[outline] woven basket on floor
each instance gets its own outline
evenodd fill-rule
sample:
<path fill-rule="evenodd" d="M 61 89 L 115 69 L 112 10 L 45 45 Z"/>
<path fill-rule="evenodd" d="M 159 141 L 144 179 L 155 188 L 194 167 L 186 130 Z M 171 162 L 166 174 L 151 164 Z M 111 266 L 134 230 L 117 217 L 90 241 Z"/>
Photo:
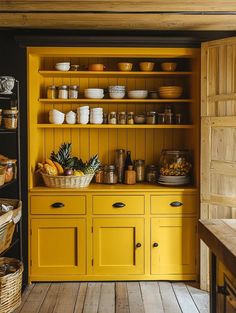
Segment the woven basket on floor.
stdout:
<path fill-rule="evenodd" d="M 16 223 L 20 220 L 22 212 L 21 213 L 22 207 L 22 202 L 18 200 L 14 199 L 12 199 L 0 198 L 0 205 L 2 204 L 7 205 L 11 205 L 13 206 L 13 210 L 7 211 L 9 212 L 3 213 L 0 209 L 0 253 L 1 253 L 9 247 L 12 241 L 12 239 L 15 228 Z"/>
<path fill-rule="evenodd" d="M 12 273 L 7 274 L 3 276 L 0 276 L 0 313 L 9 313 L 14 311 L 21 303 L 21 296 L 22 280 L 23 266 L 22 262 L 16 259 L 12 258 L 7 258 L 4 257 L 0 258 L 0 266 L 1 270 L 4 266 L 9 266 L 12 268 L 16 269 L 16 271 Z"/>
<path fill-rule="evenodd" d="M 95 174 L 87 174 L 83 176 L 53 176 L 45 174 L 46 173 L 41 173 L 45 184 L 47 187 L 58 188 L 81 188 L 88 187 L 94 175 Z"/>

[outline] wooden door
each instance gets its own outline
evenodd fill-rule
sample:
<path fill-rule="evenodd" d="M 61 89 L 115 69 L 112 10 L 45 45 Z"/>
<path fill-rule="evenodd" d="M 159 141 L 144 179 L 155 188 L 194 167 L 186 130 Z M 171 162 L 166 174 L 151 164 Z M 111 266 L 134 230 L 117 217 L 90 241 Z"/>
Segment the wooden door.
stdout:
<path fill-rule="evenodd" d="M 202 77 L 201 114 L 201 213 L 200 217 L 203 219 L 214 218 L 236 218 L 236 37 L 204 43 L 202 46 Z M 209 259 L 208 250 L 205 245 L 201 242 L 201 288 L 209 290 Z"/>
<path fill-rule="evenodd" d="M 93 222 L 93 256 L 94 274 L 104 274 L 106 275 L 119 274 L 123 275 L 128 274 L 144 274 L 144 218 L 95 218 Z"/>
<path fill-rule="evenodd" d="M 45 219 L 31 219 L 31 253 L 32 257 L 31 276 L 36 280 L 40 280 L 40 276 L 45 280 L 50 279 L 51 281 L 59 279 L 63 280 L 63 275 L 85 274 L 85 219 L 54 218 L 52 219 L 49 218 Z"/>
<path fill-rule="evenodd" d="M 185 275 L 196 275 L 195 251 L 196 243 L 196 219 L 189 217 L 163 217 L 159 218 L 152 218 L 151 223 L 151 274 L 168 275 L 172 275 L 174 280 L 175 275 L 183 275 L 182 280 Z"/>

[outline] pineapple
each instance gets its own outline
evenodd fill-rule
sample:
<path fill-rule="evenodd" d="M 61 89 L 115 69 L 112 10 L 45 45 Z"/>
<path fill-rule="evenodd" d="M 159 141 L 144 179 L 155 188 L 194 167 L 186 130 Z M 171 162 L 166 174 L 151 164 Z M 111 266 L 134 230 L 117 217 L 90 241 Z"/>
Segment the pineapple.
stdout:
<path fill-rule="evenodd" d="M 59 163 L 63 168 L 64 169 L 73 169 L 74 167 L 74 158 L 71 157 L 71 143 L 63 143 L 60 147 L 58 152 L 56 153 L 53 151 L 51 154 L 50 159 Z"/>
<path fill-rule="evenodd" d="M 81 170 L 84 174 L 94 174 L 99 167 L 100 165 L 100 160 L 98 159 L 98 155 L 96 155 L 92 157 L 88 161 L 84 163 L 82 160 L 83 159 L 78 159 L 74 160 L 75 169 L 77 170 Z"/>

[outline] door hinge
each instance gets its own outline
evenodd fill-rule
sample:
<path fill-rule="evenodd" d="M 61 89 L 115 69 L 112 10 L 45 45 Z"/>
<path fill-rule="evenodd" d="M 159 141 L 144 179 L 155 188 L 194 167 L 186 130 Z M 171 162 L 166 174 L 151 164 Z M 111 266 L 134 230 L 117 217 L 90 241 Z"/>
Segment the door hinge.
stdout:
<path fill-rule="evenodd" d="M 91 227 L 91 231 L 93 234 L 93 227 Z"/>
<path fill-rule="evenodd" d="M 93 267 L 94 263 L 93 259 L 92 258 L 91 263 Z"/>

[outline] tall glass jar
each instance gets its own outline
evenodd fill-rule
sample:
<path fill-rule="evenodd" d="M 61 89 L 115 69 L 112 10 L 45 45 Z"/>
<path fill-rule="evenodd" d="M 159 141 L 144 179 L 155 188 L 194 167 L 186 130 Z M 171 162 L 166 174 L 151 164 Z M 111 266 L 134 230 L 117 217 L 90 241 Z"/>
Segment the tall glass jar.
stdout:
<path fill-rule="evenodd" d="M 118 124 L 125 125 L 126 123 L 126 112 L 118 112 Z"/>
<path fill-rule="evenodd" d="M 129 125 L 133 125 L 134 123 L 134 112 L 128 112 L 127 117 L 127 124 Z"/>
<path fill-rule="evenodd" d="M 117 170 L 118 178 L 118 182 L 121 183 L 124 181 L 124 176 L 125 160 L 126 156 L 125 154 L 125 150 L 123 149 L 116 149 L 115 154 L 115 163 Z"/>
<path fill-rule="evenodd" d="M 67 99 L 68 97 L 68 86 L 64 85 L 62 85 L 58 87 L 58 98 L 61 99 Z"/>
<path fill-rule="evenodd" d="M 136 177 L 136 181 L 139 182 L 144 182 L 145 178 L 145 161 L 140 159 L 139 160 L 135 160 L 134 167 L 135 165 L 135 170 L 137 174 Z"/>
<path fill-rule="evenodd" d="M 160 175 L 167 176 L 187 176 L 191 174 L 192 169 L 192 165 L 191 161 L 190 152 L 189 150 L 162 150 L 160 160 Z"/>
<path fill-rule="evenodd" d="M 154 183 L 157 182 L 158 173 L 158 169 L 156 165 L 150 164 L 152 165 L 147 165 L 146 172 L 146 181 L 150 183 Z"/>
<path fill-rule="evenodd" d="M 69 99 L 77 99 L 78 97 L 79 90 L 77 85 L 70 85 L 69 88 Z"/>
<path fill-rule="evenodd" d="M 103 183 L 108 184 L 116 184 L 118 182 L 118 178 L 115 165 L 105 165 L 104 168 L 103 179 Z"/>
<path fill-rule="evenodd" d="M 108 118 L 108 124 L 113 124 L 113 125 L 117 124 L 117 116 L 116 112 L 110 112 Z"/>
<path fill-rule="evenodd" d="M 50 85 L 49 87 L 48 85 L 47 92 L 47 98 L 50 99 L 56 99 L 57 97 L 57 90 L 55 85 Z"/>

